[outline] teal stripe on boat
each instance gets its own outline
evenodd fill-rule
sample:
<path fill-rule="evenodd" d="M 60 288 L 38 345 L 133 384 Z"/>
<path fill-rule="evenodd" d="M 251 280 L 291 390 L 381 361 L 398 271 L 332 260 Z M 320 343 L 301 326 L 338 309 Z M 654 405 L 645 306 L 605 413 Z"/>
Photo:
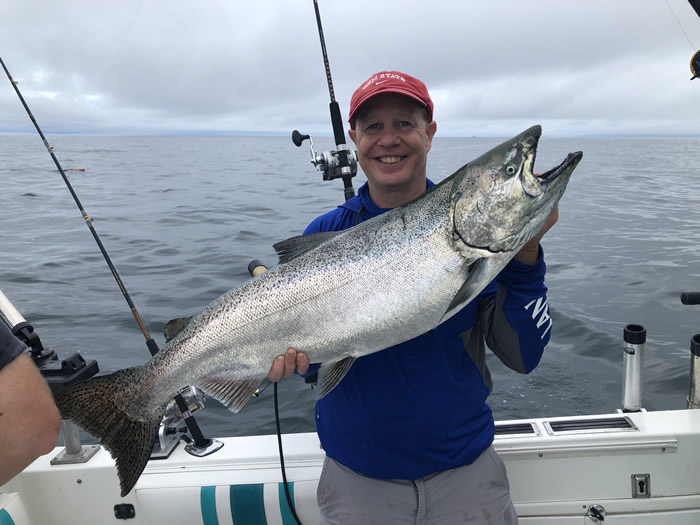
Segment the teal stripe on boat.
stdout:
<path fill-rule="evenodd" d="M 230 485 L 230 498 L 232 518 L 234 525 L 267 525 L 264 506 L 263 484 L 249 484 L 245 485 Z"/>
<path fill-rule="evenodd" d="M 0 525 L 15 525 L 14 521 L 8 512 L 4 509 L 0 509 Z"/>
<path fill-rule="evenodd" d="M 219 525 L 216 508 L 216 486 L 202 486 L 200 492 L 200 501 L 203 525 Z"/>
<path fill-rule="evenodd" d="M 278 484 L 279 504 L 283 525 L 296 525 L 296 521 L 294 518 L 287 501 L 283 482 L 279 483 Z M 295 510 L 296 508 L 294 498 L 294 483 L 289 481 L 288 485 L 291 500 Z"/>

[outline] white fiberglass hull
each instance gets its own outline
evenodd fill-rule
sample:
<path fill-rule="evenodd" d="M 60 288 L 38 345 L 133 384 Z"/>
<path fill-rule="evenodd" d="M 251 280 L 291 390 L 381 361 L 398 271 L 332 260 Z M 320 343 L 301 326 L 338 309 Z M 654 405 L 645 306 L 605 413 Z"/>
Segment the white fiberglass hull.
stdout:
<path fill-rule="evenodd" d="M 499 422 L 495 447 L 506 463 L 511 485 L 511 494 L 522 523 L 572 524 L 595 523 L 586 516 L 594 504 L 606 511 L 605 524 L 630 524 L 663 523 L 669 525 L 700 524 L 700 410 L 678 410 Z M 133 505 L 132 525 L 162 523 L 172 525 L 253 523 L 283 524 L 292 523 L 282 487 L 276 436 L 222 438 L 225 447 L 208 457 L 192 457 L 179 445 L 167 460 L 151 460 L 132 493 L 121 499 L 114 463 L 107 452 L 101 449 L 88 463 L 75 465 L 49 465 L 60 449 L 38 459 L 20 475 L 0 490 L 0 525 L 90 525 L 115 523 L 115 505 Z M 324 455 L 315 433 L 283 435 L 287 477 L 292 488 L 297 513 L 303 524 L 315 524 L 320 520 L 315 495 Z M 607 422 L 619 421 L 628 417 L 629 428 L 605 428 Z"/>

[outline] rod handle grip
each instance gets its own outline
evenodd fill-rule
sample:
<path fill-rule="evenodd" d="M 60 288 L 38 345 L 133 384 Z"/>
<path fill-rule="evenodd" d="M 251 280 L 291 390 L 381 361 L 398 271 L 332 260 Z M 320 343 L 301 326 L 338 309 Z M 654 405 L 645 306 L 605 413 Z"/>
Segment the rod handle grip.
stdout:
<path fill-rule="evenodd" d="M 339 105 L 336 101 L 330 102 L 330 109 L 331 119 L 334 135 L 335 142 L 337 146 L 344 145 L 346 144 L 342 118 Z"/>
<path fill-rule="evenodd" d="M 259 260 L 255 259 L 250 262 L 248 266 L 248 270 L 251 276 L 255 277 L 267 271 L 267 267 Z"/>
<path fill-rule="evenodd" d="M 685 305 L 695 305 L 700 304 L 700 292 L 683 292 L 681 295 L 681 303 Z"/>

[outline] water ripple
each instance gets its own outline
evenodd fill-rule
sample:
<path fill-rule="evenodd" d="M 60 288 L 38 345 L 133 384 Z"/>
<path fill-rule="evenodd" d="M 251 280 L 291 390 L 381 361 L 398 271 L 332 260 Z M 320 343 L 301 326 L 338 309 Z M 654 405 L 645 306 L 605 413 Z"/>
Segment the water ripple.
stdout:
<path fill-rule="evenodd" d="M 548 139 L 544 137 L 538 152 L 537 166 L 554 166 L 570 151 L 583 150 L 585 155 L 562 201 L 559 222 L 544 239 L 550 305 L 554 324 L 552 339 L 538 368 L 526 377 L 513 373 L 489 354 L 495 388 L 490 401 L 498 418 L 610 412 L 621 405 L 622 328 L 629 323 L 645 324 L 647 331 L 644 404 L 651 409 L 682 408 L 688 388 L 689 336 L 700 331 L 697 309 L 680 305 L 679 292 L 700 287 L 700 213 L 695 182 L 700 161 L 700 139 Z M 274 243 L 300 233 L 313 218 L 343 202 L 341 182 L 324 183 L 302 153 L 285 137 L 105 137 L 57 136 L 51 141 L 63 166 L 84 168 L 86 172 L 67 172 L 143 318 L 148 319 L 155 339 L 162 346 L 162 328 L 169 319 L 195 314 L 220 294 L 248 280 L 247 263 L 254 258 L 275 265 Z M 108 371 L 140 363 L 149 359 L 143 338 L 56 169 L 35 136 L 4 136 L 0 145 L 3 227 L 0 231 L 0 287 L 35 326 L 43 341 L 63 354 L 77 350 L 99 361 L 101 370 Z M 274 432 L 270 388 L 235 417 L 214 401 L 199 419 L 206 433 L 238 435 Z M 429 175 L 436 183 L 501 140 L 495 139 L 435 139 L 429 158 Z M 280 385 L 284 431 L 312 431 L 314 394 L 302 381 L 289 381 Z M 316 140 L 319 151 L 332 147 L 331 138 Z M 355 188 L 365 179 L 360 173 Z"/>

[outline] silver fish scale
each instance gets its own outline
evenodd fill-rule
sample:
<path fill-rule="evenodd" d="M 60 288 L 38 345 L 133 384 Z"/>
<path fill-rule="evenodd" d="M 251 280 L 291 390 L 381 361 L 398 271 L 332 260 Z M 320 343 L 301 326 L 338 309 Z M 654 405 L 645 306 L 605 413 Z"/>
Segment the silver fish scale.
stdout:
<path fill-rule="evenodd" d="M 415 337 L 431 329 L 464 307 L 494 278 L 526 241 L 540 229 L 553 205 L 557 202 L 583 153 L 573 153 L 539 180 L 531 173 L 541 127 L 535 126 L 479 157 L 418 199 L 346 231 L 329 236 L 291 240 L 279 247 L 286 262 L 217 299 L 191 321 L 149 363 L 71 386 L 56 393 L 55 400 L 61 412 L 100 439 L 115 458 L 123 497 L 132 490 L 145 467 L 167 403 L 179 389 L 191 383 L 199 386 L 234 412 L 240 410 L 267 375 L 274 358 L 291 345 L 308 353 L 310 361 L 324 363 L 318 391 L 323 396 L 341 381 L 353 361 L 341 359 L 372 353 Z"/>
<path fill-rule="evenodd" d="M 307 353 L 311 362 L 331 364 L 350 356 L 357 357 L 375 352 L 421 335 L 458 311 L 498 274 L 518 249 L 540 228 L 552 206 L 557 202 L 580 156 L 568 164 L 566 174 L 548 185 L 552 191 L 537 198 L 524 197 L 522 176 L 535 181 L 531 169 L 539 127 L 534 127 L 512 140 L 477 158 L 418 199 L 336 235 L 217 299 L 199 314 L 144 367 L 143 374 L 157 379 L 145 380 L 149 401 L 167 402 L 175 391 L 188 384 L 208 385 L 209 391 L 218 391 L 235 379 L 249 382 L 264 381 L 275 357 L 291 346 Z M 506 176 L 504 162 L 513 162 L 517 156 L 520 176 Z M 501 243 L 501 254 L 483 249 Z M 503 230 L 498 224 L 519 224 L 519 228 Z M 469 265 L 479 261 L 470 275 Z"/>
<path fill-rule="evenodd" d="M 409 340 L 437 326 L 448 305 L 465 279 L 469 262 L 453 248 L 449 197 L 451 185 L 448 181 L 424 196 L 423 206 L 405 206 L 385 213 L 376 220 L 342 232 L 310 251 L 267 272 L 219 298 L 193 319 L 149 364 L 161 379 L 158 389 L 149 393 L 154 397 L 168 398 L 175 389 L 187 384 L 195 384 L 216 369 L 217 376 L 265 378 L 274 358 L 290 346 L 306 352 L 312 362 L 334 362 L 351 355 L 357 357 Z"/>

